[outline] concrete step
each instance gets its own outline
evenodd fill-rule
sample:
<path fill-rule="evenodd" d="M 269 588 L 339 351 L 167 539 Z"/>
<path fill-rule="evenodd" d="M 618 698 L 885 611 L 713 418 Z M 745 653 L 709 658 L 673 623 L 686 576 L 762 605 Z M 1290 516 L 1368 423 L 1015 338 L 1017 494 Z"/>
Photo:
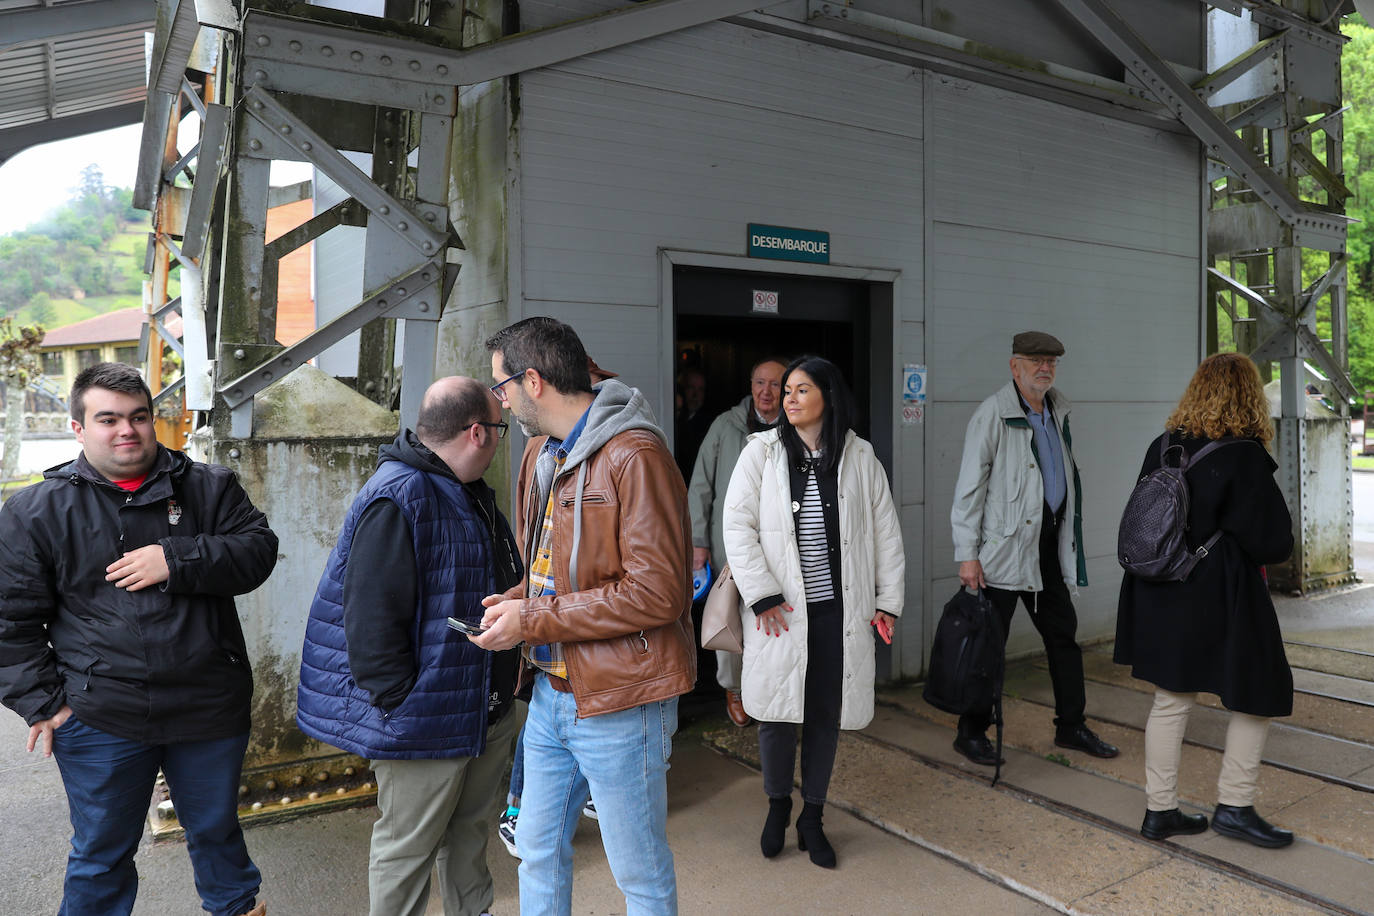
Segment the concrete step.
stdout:
<path fill-rule="evenodd" d="M 1331 696 L 1317 691 L 1295 692 L 1293 716 L 1275 721 L 1343 739 L 1374 745 L 1374 707 L 1358 701 L 1360 692 L 1374 686 L 1358 679 L 1294 670 L 1295 683 L 1316 684 L 1319 680 L 1333 691 Z M 1133 678 L 1128 668 L 1111 662 L 1110 647 L 1095 647 L 1083 653 L 1085 677 L 1090 681 L 1122 687 L 1153 695 L 1154 685 Z M 1222 708 L 1219 698 L 1210 694 L 1200 694 L 1198 700 L 1199 707 Z M 1048 670 L 1042 658 L 1033 663 L 1036 668 Z M 1008 671 L 1010 675 L 1026 666 L 1015 666 Z M 1340 693 L 1351 693 L 1354 698 L 1348 699 Z"/>
<path fill-rule="evenodd" d="M 1374 792 L 1374 746 L 1293 725 L 1286 719 L 1276 719 L 1271 723 L 1264 753 L 1265 764 L 1365 792 Z M 1094 720 L 1143 730 L 1153 702 L 1153 693 L 1093 681 L 1090 686 L 1088 710 Z M 1185 737 L 1185 743 L 1218 751 L 1224 748 L 1229 715 L 1225 710 L 1199 704 L 1190 716 Z M 1007 689 L 1022 699 L 1053 710 L 1054 704 L 1053 690 L 1047 678 L 1038 669 L 1008 683 Z"/>
<path fill-rule="evenodd" d="M 1142 791 L 1124 775 L 1144 771 L 1139 761 L 1114 769 L 1118 762 L 1090 760 L 1090 769 L 1078 766 L 1082 755 L 1053 748 L 1052 711 L 1021 700 L 1010 701 L 1003 782 L 990 788 L 991 769 L 972 766 L 951 748 L 954 719 L 923 704 L 918 688 L 884 691 L 875 721 L 861 733 L 843 733 L 831 790 L 831 804 L 963 865 L 989 880 L 1065 913 L 1365 912 L 1369 907 L 1368 888 L 1374 885 L 1374 864 L 1304 838 L 1288 850 L 1266 851 L 1210 833 L 1163 843 L 1148 842 L 1137 833 L 1144 808 Z M 757 766 L 757 741 L 751 732 L 729 729 L 705 736 L 717 748 Z M 1103 724 L 1104 737 L 1112 741 L 1131 730 Z"/>
<path fill-rule="evenodd" d="M 1309 695 L 1366 706 L 1374 706 L 1374 682 L 1317 671 L 1298 668 L 1293 668 L 1293 676 L 1296 690 Z"/>
<path fill-rule="evenodd" d="M 1374 655 L 1367 649 L 1350 646 L 1346 647 L 1303 641 L 1285 639 L 1285 651 L 1291 666 L 1367 681 L 1374 681 Z"/>

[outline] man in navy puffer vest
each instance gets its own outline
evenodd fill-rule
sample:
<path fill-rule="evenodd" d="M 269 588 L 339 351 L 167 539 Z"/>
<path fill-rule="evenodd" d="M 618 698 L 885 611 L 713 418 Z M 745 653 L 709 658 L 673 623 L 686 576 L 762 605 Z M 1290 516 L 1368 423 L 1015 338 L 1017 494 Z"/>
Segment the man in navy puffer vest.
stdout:
<path fill-rule="evenodd" d="M 422 915 L 429 899 L 430 870 L 437 862 L 446 913 L 478 914 L 490 908 L 495 891 L 485 862 L 489 827 L 501 795 L 498 785 L 509 769 L 522 713 L 512 699 L 518 656 L 515 650 L 489 654 L 446 625 L 450 616 L 478 624 L 483 614 L 480 598 L 521 582 L 523 572 L 513 535 L 482 478 L 506 430 L 499 404 L 486 386 L 470 378 L 450 377 L 435 382 L 425 393 L 415 431 L 405 430 L 381 450 L 378 468 L 351 506 L 312 603 L 303 646 L 297 720 L 304 733 L 371 760 L 377 776 L 380 815 L 372 835 L 369 880 L 372 916 Z"/>

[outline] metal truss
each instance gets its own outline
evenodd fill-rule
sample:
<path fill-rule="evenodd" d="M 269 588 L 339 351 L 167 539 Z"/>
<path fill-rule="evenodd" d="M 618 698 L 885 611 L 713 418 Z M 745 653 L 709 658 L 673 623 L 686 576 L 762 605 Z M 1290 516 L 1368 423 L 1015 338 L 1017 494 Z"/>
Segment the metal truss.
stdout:
<path fill-rule="evenodd" d="M 1314 483 L 1317 467 L 1342 461 L 1346 447 L 1342 423 L 1357 392 L 1347 376 L 1346 231 L 1345 203 L 1352 195 L 1342 176 L 1340 56 L 1344 38 L 1324 25 L 1269 0 L 1215 3 L 1211 16 L 1246 15 L 1255 41 L 1229 60 L 1190 85 L 1152 51 L 1103 0 L 1058 0 L 1059 4 L 1103 44 L 1202 141 L 1209 157 L 1208 300 L 1206 311 L 1209 353 L 1220 349 L 1219 311 L 1229 318 L 1237 350 L 1248 353 L 1268 376 L 1272 362 L 1279 365 L 1280 418 L 1277 445 L 1281 484 L 1294 515 L 1296 540 L 1293 558 L 1270 573 L 1275 584 L 1300 591 L 1337 584 L 1353 578 L 1348 487 L 1344 514 Z M 1319 389 L 1335 412 L 1339 434 L 1334 439 L 1312 423 L 1309 384 Z M 1317 336 L 1317 311 L 1325 302 L 1332 337 L 1325 342 Z M 1326 261 L 1320 276 L 1304 284 L 1304 265 L 1310 274 L 1317 259 Z M 1316 135 L 1324 141 L 1320 153 L 1313 147 Z"/>

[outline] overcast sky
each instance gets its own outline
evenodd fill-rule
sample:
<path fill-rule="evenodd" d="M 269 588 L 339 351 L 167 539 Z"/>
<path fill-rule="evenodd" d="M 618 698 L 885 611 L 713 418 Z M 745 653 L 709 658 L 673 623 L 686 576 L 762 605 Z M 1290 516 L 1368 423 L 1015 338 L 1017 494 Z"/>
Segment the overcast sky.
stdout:
<path fill-rule="evenodd" d="M 135 124 L 107 131 L 29 148 L 0 165 L 0 235 L 24 229 L 67 201 L 80 183 L 82 171 L 91 163 L 97 164 L 108 186 L 133 188 L 142 126 Z"/>

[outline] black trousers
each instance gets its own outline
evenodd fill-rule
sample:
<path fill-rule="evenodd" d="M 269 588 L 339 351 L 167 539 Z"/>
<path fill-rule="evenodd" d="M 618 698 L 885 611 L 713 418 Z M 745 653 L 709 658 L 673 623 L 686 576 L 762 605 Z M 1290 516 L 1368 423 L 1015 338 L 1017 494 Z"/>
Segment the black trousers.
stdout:
<path fill-rule="evenodd" d="M 1059 529 L 1064 522 L 1053 514 L 1046 505 L 1043 509 L 1043 519 L 1039 545 L 1039 564 L 1043 588 L 1042 592 L 1018 591 L 988 587 L 984 590 L 1001 617 L 1005 641 L 1018 599 L 1024 604 L 1045 646 L 1055 700 L 1057 727 L 1072 727 L 1084 723 L 1086 703 L 1081 649 L 1076 641 L 1077 616 L 1068 589 L 1064 581 L 1058 556 Z M 959 721 L 959 733 L 966 736 L 984 734 L 992 720 L 991 708 L 964 714 Z"/>
<path fill-rule="evenodd" d="M 841 600 L 808 604 L 807 669 L 805 678 L 803 723 L 801 727 L 801 794 L 804 801 L 821 804 L 826 800 L 838 742 L 843 683 L 843 617 Z M 765 793 L 770 797 L 783 798 L 791 795 L 796 754 L 798 726 L 792 723 L 760 722 L 757 728 Z"/>

